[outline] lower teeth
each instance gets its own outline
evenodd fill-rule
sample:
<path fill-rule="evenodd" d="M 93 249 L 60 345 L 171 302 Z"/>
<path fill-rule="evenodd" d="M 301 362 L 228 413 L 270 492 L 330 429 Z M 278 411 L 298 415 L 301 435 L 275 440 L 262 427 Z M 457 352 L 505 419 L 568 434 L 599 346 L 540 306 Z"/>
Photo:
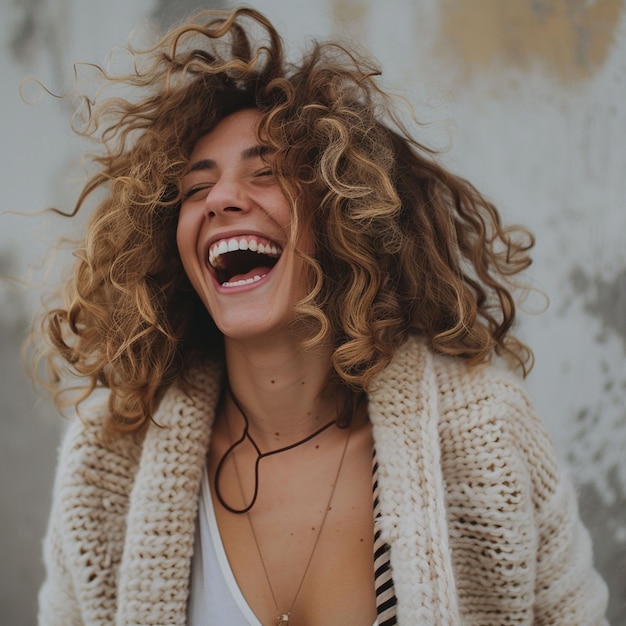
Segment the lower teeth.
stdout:
<path fill-rule="evenodd" d="M 222 283 L 222 286 L 225 287 L 244 286 L 243 285 L 254 283 L 262 279 L 266 274 L 261 275 L 256 275 L 250 278 L 231 282 L 226 282 Z"/>

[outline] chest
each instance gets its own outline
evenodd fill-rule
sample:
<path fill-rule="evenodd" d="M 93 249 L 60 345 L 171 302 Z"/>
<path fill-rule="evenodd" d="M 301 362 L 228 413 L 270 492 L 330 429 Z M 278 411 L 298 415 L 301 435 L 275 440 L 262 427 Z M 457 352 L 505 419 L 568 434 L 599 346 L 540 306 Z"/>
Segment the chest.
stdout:
<path fill-rule="evenodd" d="M 240 458 L 237 467 L 220 482 L 220 495 L 238 507 L 258 488 L 257 500 L 249 513 L 233 514 L 221 505 L 213 486 L 211 493 L 217 525 L 227 559 L 238 586 L 248 605 L 263 624 L 275 624 L 277 613 L 290 615 L 289 623 L 307 626 L 350 624 L 370 626 L 376 619 L 373 560 L 373 520 L 371 438 L 357 436 L 342 450 L 342 444 L 331 450 L 312 447 L 308 453 L 267 460 L 259 469 L 258 485 L 250 484 L 245 458 Z M 209 476 L 215 481 L 215 461 L 209 463 Z"/>

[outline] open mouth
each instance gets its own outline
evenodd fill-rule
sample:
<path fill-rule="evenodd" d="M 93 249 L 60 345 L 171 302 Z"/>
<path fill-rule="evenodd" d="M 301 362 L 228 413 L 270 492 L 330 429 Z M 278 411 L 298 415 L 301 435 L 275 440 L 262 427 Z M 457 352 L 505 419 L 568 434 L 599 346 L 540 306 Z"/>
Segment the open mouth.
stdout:
<path fill-rule="evenodd" d="M 233 238 L 220 240 L 211 245 L 209 252 L 209 263 L 214 270 L 217 279 L 221 286 L 226 287 L 241 286 L 259 281 L 275 266 L 282 253 L 282 248 L 276 243 L 266 239 L 250 235 L 244 235 Z"/>

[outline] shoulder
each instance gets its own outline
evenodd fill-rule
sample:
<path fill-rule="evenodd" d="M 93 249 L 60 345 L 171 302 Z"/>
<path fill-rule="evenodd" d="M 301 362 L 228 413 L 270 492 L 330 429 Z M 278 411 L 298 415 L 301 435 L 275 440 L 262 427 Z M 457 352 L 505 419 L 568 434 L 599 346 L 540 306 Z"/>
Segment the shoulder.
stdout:
<path fill-rule="evenodd" d="M 431 360 L 438 398 L 440 429 L 452 437 L 455 430 L 471 441 L 471 434 L 489 430 L 496 437 L 501 437 L 503 444 L 507 442 L 515 447 L 526 446 L 533 439 L 546 451 L 552 444 L 546 425 L 538 413 L 526 390 L 521 376 L 504 363 L 498 360 L 483 365 L 470 365 L 464 360 L 433 354 Z"/>
<path fill-rule="evenodd" d="M 155 407 L 150 422 L 137 432 L 121 433 L 107 433 L 104 426 L 110 413 L 109 391 L 104 389 L 97 390 L 84 402 L 80 404 L 68 424 L 59 453 L 59 471 L 67 464 L 74 466 L 86 465 L 91 473 L 112 470 L 130 474 L 130 469 L 139 462 L 147 439 L 153 431 L 162 436 L 173 431 L 181 437 L 187 435 L 185 426 L 203 420 L 205 415 L 211 412 L 218 400 L 222 375 L 220 363 L 204 362 L 190 368 L 188 372 L 169 386 Z"/>
<path fill-rule="evenodd" d="M 504 497 L 508 506 L 521 505 L 524 499 L 530 508 L 538 509 L 560 489 L 562 484 L 562 470 L 551 434 L 529 396 L 519 375 L 505 364 L 497 361 L 486 365 L 470 366 L 462 360 L 433 354 L 432 361 L 438 396 L 439 414 L 439 433 L 442 466 L 450 490 L 455 482 L 460 481 L 464 497 L 479 485 L 482 492 L 490 489 Z"/>
<path fill-rule="evenodd" d="M 102 492 L 127 493 L 131 487 L 129 481 L 133 474 L 141 456 L 142 435 L 126 434 L 113 435 L 105 433 L 104 426 L 109 409 L 108 404 L 108 392 L 99 392 L 82 404 L 70 419 L 65 431 L 59 451 L 57 471 L 54 490 L 56 496 L 62 500 L 83 498 L 85 493 L 89 493 L 91 497 L 102 497 Z"/>
<path fill-rule="evenodd" d="M 175 381 L 166 391 L 156 407 L 149 423 L 140 431 L 128 433 L 106 433 L 104 426 L 110 411 L 108 390 L 99 390 L 82 403 L 69 423 L 60 446 L 53 496 L 53 501 L 63 503 L 62 508 L 82 507 L 103 511 L 113 503 L 121 511 L 125 510 L 141 467 L 148 476 L 157 467 L 169 461 L 173 466 L 188 454 L 206 446 L 213 411 L 219 395 L 221 372 L 217 364 L 200 364 L 190 370 L 185 378 Z"/>
<path fill-rule="evenodd" d="M 498 423 L 502 428 L 509 427 L 514 429 L 527 427 L 538 428 L 543 432 L 543 423 L 538 417 L 534 406 L 526 390 L 521 376 L 506 364 L 498 360 L 485 364 L 471 365 L 462 359 L 432 354 L 431 359 L 434 383 L 436 387 L 441 422 L 456 422 L 458 427 L 474 428 L 489 423 Z"/>
<path fill-rule="evenodd" d="M 558 464 L 551 437 L 529 398 L 520 376 L 500 361 L 472 366 L 463 359 L 436 354 L 419 338 L 410 338 L 396 353 L 388 368 L 376 379 L 370 397 L 371 415 L 375 430 L 382 434 L 392 429 L 389 442 L 397 452 L 399 446 L 409 445 L 417 437 L 408 437 L 407 433 L 424 432 L 432 443 L 438 438 L 444 472 L 450 480 L 459 472 L 482 474 L 485 467 L 499 467 L 545 489 L 557 482 Z"/>
<path fill-rule="evenodd" d="M 520 376 L 499 359 L 487 364 L 471 365 L 463 358 L 442 355 L 431 350 L 424 341 L 416 337 L 410 337 L 395 353 L 391 362 L 383 372 L 376 377 L 370 393 L 377 399 L 386 399 L 391 401 L 400 396 L 415 396 L 424 399 L 430 395 L 429 401 L 436 401 L 438 411 L 448 412 L 474 408 L 477 403 L 493 402 L 510 403 L 525 411 L 531 407 Z"/>

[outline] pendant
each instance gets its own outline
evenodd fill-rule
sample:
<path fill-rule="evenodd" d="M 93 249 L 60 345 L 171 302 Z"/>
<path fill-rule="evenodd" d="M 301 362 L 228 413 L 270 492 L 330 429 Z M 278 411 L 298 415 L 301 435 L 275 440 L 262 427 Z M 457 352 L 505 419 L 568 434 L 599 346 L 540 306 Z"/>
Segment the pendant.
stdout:
<path fill-rule="evenodd" d="M 277 618 L 276 625 L 279 626 L 287 624 L 288 626 L 289 622 L 289 613 L 279 613 L 281 612 L 277 613 Z"/>

